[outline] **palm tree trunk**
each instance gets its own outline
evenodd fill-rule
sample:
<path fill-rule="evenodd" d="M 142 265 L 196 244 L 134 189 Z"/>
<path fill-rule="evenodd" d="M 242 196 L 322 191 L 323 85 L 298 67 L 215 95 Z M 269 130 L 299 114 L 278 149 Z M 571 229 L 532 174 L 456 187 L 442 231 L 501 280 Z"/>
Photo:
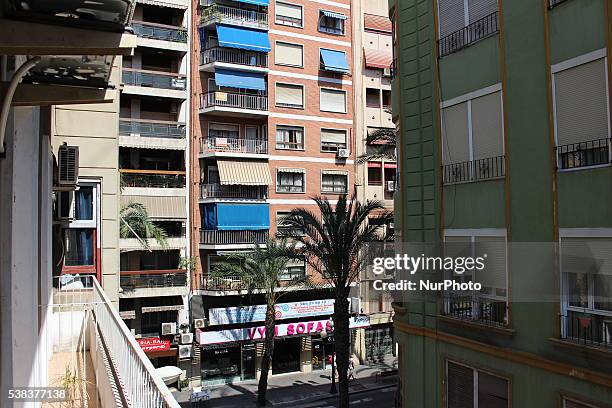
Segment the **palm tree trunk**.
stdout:
<path fill-rule="evenodd" d="M 275 304 L 268 301 L 266 313 L 265 329 L 264 352 L 261 364 L 261 371 L 258 388 L 257 406 L 266 406 L 266 396 L 269 371 L 273 356 L 274 350 L 275 322 Z"/>
<path fill-rule="evenodd" d="M 348 372 L 349 358 L 350 338 L 348 301 L 346 296 L 341 296 L 335 300 L 334 311 L 334 331 L 336 358 L 336 362 L 338 370 L 339 384 L 339 404 L 338 408 L 349 408 L 349 395 Z"/>

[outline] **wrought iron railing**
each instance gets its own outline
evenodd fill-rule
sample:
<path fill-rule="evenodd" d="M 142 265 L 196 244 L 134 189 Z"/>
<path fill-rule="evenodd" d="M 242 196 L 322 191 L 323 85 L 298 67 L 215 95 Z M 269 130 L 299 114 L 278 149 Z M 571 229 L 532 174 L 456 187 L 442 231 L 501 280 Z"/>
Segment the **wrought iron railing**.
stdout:
<path fill-rule="evenodd" d="M 498 16 L 498 12 L 497 11 L 483 18 L 472 23 L 467 26 L 444 37 L 439 40 L 439 57 L 443 57 L 466 47 L 481 40 L 493 35 L 499 31 Z"/>
<path fill-rule="evenodd" d="M 507 302 L 485 298 L 472 294 L 447 294 L 445 297 L 445 315 L 462 320 L 471 321 L 490 326 L 505 326 L 507 323 Z"/>
<path fill-rule="evenodd" d="M 465 162 L 448 164 L 443 166 L 443 182 L 446 184 L 478 181 L 490 179 L 500 178 L 505 176 L 505 161 L 504 156 L 496 156 L 488 158 L 474 160 Z"/>
<path fill-rule="evenodd" d="M 187 284 L 187 279 L 186 270 L 177 270 L 173 271 L 121 271 L 120 280 L 120 287 L 125 290 L 144 288 L 179 287 L 185 287 Z M 141 272 L 141 274 L 136 272 Z"/>
<path fill-rule="evenodd" d="M 265 154 L 268 152 L 266 140 L 257 139 L 253 140 L 249 139 L 213 137 L 210 137 L 201 139 L 201 152 L 225 152 L 244 153 Z"/>
<path fill-rule="evenodd" d="M 201 54 L 201 65 L 217 62 L 263 68 L 268 68 L 268 54 L 259 52 L 242 50 L 233 48 L 221 47 L 212 47 L 203 50 Z"/>
<path fill-rule="evenodd" d="M 186 134 L 186 127 L 184 123 L 174 122 L 151 121 L 132 119 L 120 119 L 119 124 L 119 134 L 123 136 L 130 136 L 137 135 L 141 137 L 149 137 L 172 138 L 185 138 Z"/>
<path fill-rule="evenodd" d="M 219 91 L 214 91 L 201 94 L 200 102 L 200 108 L 203 109 L 211 107 L 223 107 L 245 109 L 251 110 L 268 111 L 268 100 L 267 96 L 252 95 L 239 93 L 234 93 Z"/>
<path fill-rule="evenodd" d="M 559 169 L 568 169 L 602 165 L 612 163 L 612 139 L 598 139 L 588 141 L 558 146 L 556 147 L 558 160 L 557 165 Z"/>
<path fill-rule="evenodd" d="M 184 171 L 164 171 L 142 170 L 120 169 L 122 187 L 137 187 L 160 188 L 184 188 L 186 185 L 186 177 Z"/>
<path fill-rule="evenodd" d="M 269 232 L 268 230 L 200 230 L 200 243 L 203 244 L 225 245 L 240 244 L 264 244 L 268 236 Z"/>
<path fill-rule="evenodd" d="M 201 23 L 205 25 L 213 23 L 219 23 L 252 27 L 260 29 L 267 29 L 269 26 L 267 13 L 258 12 L 256 11 L 236 8 L 217 4 L 214 4 L 202 9 Z"/>
<path fill-rule="evenodd" d="M 266 186 L 227 185 L 214 184 L 200 184 L 200 199 L 219 198 L 246 199 L 265 200 L 268 196 L 268 187 Z"/>
<path fill-rule="evenodd" d="M 594 314 L 570 311 L 565 315 L 560 315 L 561 325 L 561 337 L 565 340 L 574 342 L 590 346 L 612 349 L 612 316 Z"/>
<path fill-rule="evenodd" d="M 186 77 L 178 74 L 157 72 L 127 68 L 123 68 L 122 73 L 122 80 L 123 84 L 128 85 L 156 88 L 178 90 L 186 90 Z"/>
<path fill-rule="evenodd" d="M 133 21 L 131 26 L 138 37 L 169 41 L 176 42 L 187 43 L 188 34 L 187 33 L 187 29 L 182 27 L 164 25 L 140 21 Z"/>

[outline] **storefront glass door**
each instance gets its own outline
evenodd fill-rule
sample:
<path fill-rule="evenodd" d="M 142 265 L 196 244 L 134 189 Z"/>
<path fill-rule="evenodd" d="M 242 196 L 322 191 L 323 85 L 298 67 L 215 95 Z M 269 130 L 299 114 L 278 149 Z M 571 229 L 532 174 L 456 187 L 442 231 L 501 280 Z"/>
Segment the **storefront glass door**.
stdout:
<path fill-rule="evenodd" d="M 256 369 L 256 349 L 255 344 L 243 344 L 242 349 L 242 380 L 256 379 L 255 373 Z"/>
<path fill-rule="evenodd" d="M 301 341 L 301 337 L 295 337 L 293 338 L 279 339 L 275 340 L 275 346 L 272 365 L 272 374 L 279 374 L 300 371 L 300 363 Z"/>
<path fill-rule="evenodd" d="M 325 349 L 324 344 L 322 339 L 312 339 L 312 370 L 320 370 L 325 369 Z"/>

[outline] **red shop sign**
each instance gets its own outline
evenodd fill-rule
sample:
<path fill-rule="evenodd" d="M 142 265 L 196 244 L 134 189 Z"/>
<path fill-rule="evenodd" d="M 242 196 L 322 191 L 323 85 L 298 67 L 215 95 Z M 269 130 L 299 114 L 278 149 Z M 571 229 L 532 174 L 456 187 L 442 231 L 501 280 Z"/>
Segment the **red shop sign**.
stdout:
<path fill-rule="evenodd" d="M 170 349 L 170 340 L 166 339 L 154 338 L 143 338 L 141 339 L 137 339 L 138 343 L 144 352 L 165 351 Z"/>

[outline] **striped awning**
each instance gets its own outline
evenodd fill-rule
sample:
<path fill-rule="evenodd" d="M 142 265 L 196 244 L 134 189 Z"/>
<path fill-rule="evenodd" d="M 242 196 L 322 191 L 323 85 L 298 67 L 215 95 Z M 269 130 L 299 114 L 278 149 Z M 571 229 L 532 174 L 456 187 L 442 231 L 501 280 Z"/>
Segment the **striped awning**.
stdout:
<path fill-rule="evenodd" d="M 185 307 L 181 304 L 179 305 L 170 305 L 158 306 L 142 307 L 141 309 L 141 313 L 152 313 L 156 312 L 175 311 L 179 311 L 183 309 Z"/>
<path fill-rule="evenodd" d="M 328 175 L 348 175 L 348 171 L 340 170 L 322 170 L 322 173 Z"/>
<path fill-rule="evenodd" d="M 278 167 L 277 172 L 290 173 L 304 173 L 306 172 L 305 169 L 301 168 L 279 168 Z"/>
<path fill-rule="evenodd" d="M 321 10 L 321 12 L 324 16 L 332 18 L 334 18 L 342 20 L 346 20 L 347 18 L 347 16 L 343 14 L 325 10 Z"/>
<path fill-rule="evenodd" d="M 364 14 L 364 29 L 369 30 L 386 33 L 392 33 L 392 22 L 388 17 L 370 14 Z"/>
<path fill-rule="evenodd" d="M 221 185 L 272 185 L 272 179 L 268 165 L 266 161 L 231 159 L 218 159 L 217 164 Z"/>
<path fill-rule="evenodd" d="M 383 51 L 379 50 L 364 48 L 365 57 L 365 61 L 366 67 L 372 68 L 376 68 L 381 69 L 390 68 L 392 63 L 392 59 L 393 59 L 391 50 L 387 51 Z"/>
<path fill-rule="evenodd" d="M 186 202 L 185 197 L 175 196 L 139 196 L 121 195 L 121 204 L 125 205 L 131 202 L 140 203 L 145 206 L 150 217 L 158 219 L 187 219 Z"/>

